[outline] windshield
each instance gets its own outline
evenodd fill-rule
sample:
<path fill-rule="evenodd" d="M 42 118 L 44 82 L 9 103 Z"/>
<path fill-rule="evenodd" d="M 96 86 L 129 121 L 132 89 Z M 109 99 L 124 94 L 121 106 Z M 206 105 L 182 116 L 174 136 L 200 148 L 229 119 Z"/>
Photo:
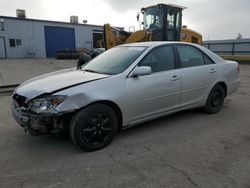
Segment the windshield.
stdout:
<path fill-rule="evenodd" d="M 144 14 L 144 29 L 155 30 L 163 29 L 162 28 L 162 13 L 161 9 L 160 9 L 157 7 L 149 7 L 151 8 L 147 8 Z"/>
<path fill-rule="evenodd" d="M 139 57 L 145 49 L 145 47 L 128 47 L 122 46 L 124 47 L 116 47 L 109 50 L 105 52 L 98 56 L 82 67 L 82 70 L 90 72 L 93 72 L 103 74 L 109 74 L 109 75 L 122 73 L 124 71 L 130 66 L 137 57 Z"/>

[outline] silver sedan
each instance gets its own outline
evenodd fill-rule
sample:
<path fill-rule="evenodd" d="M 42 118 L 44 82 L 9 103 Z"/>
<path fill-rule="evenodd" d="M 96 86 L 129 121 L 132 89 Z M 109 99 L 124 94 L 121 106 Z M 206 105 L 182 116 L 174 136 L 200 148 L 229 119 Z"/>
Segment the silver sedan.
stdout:
<path fill-rule="evenodd" d="M 71 137 L 76 145 L 86 151 L 92 151 L 100 149 L 106 146 L 111 142 L 118 130 L 182 110 L 201 107 L 208 113 L 216 113 L 221 110 L 225 98 L 236 91 L 239 86 L 239 66 L 236 62 L 224 60 L 209 50 L 197 45 L 178 42 L 150 42 L 123 45 L 110 49 L 83 66 L 55 72 L 37 77 L 23 83 L 14 91 L 12 106 L 13 117 L 22 127 L 33 135 L 38 135 L 50 133 L 58 133 L 62 131 L 69 131 Z"/>

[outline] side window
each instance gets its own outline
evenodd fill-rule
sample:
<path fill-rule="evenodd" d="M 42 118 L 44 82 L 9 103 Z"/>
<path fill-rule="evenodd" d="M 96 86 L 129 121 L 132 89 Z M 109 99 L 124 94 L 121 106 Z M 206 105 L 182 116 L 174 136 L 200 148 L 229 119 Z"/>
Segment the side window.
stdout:
<path fill-rule="evenodd" d="M 214 64 L 214 62 L 206 55 L 204 55 L 205 64 Z"/>
<path fill-rule="evenodd" d="M 177 48 L 181 63 L 181 67 L 183 68 L 197 66 L 204 65 L 204 62 L 203 55 L 199 50 L 194 47 L 186 45 L 178 45 Z"/>
<path fill-rule="evenodd" d="M 22 47 L 22 40 L 20 39 L 16 39 L 16 46 L 18 47 Z"/>
<path fill-rule="evenodd" d="M 15 39 L 9 39 L 10 48 L 11 47 L 16 47 Z"/>
<path fill-rule="evenodd" d="M 150 66 L 152 70 L 152 72 L 158 72 L 163 71 L 170 70 L 175 68 L 175 58 L 173 48 L 172 46 L 163 46 L 165 47 L 161 47 L 154 49 L 151 51 L 146 56 L 139 65 L 140 66 Z"/>

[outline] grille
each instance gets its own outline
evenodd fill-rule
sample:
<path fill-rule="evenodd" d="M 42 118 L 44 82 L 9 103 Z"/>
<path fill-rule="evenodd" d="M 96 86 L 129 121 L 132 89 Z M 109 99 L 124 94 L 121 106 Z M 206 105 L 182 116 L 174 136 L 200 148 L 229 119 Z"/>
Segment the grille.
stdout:
<path fill-rule="evenodd" d="M 19 107 L 27 107 L 27 104 L 25 103 L 26 97 L 16 94 L 13 96 L 13 100 L 15 100 Z"/>

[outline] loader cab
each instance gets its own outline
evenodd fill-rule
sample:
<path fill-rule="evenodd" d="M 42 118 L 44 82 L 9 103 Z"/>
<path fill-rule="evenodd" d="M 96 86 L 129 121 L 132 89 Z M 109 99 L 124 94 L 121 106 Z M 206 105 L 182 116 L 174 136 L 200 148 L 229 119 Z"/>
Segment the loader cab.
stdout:
<path fill-rule="evenodd" d="M 176 5 L 162 4 L 157 4 L 159 5 L 149 6 L 151 7 L 142 8 L 141 11 L 144 17 L 143 21 L 144 29 L 152 32 L 152 40 L 155 41 L 178 41 L 180 40 L 180 36 L 182 23 L 182 11 L 185 7 L 174 6 Z"/>

